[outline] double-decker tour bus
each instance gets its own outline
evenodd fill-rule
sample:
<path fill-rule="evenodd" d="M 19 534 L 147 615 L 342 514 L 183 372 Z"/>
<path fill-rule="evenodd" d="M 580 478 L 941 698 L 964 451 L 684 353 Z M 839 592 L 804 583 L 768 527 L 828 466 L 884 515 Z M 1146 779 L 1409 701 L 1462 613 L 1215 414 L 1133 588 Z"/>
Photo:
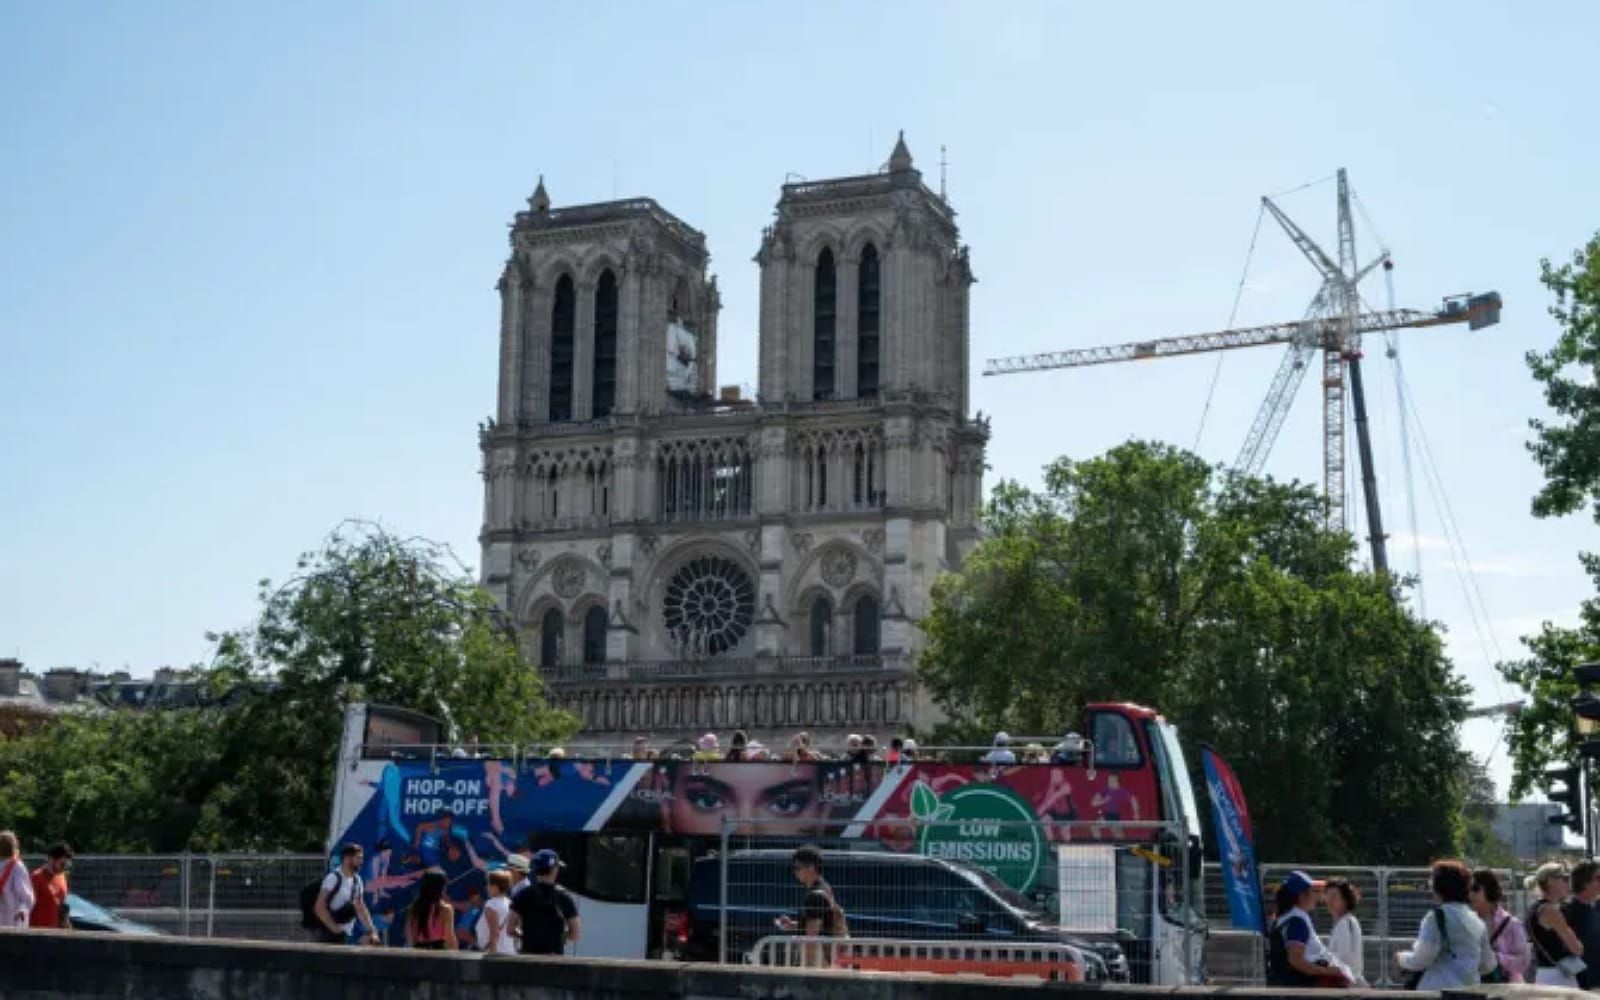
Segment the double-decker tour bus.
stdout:
<path fill-rule="evenodd" d="M 928 908 L 916 900 L 915 870 L 937 867 L 939 877 L 968 881 L 989 918 L 963 912 L 956 935 L 1038 937 L 1028 931 L 1072 933 L 1079 944 L 1090 942 L 1115 974 L 1167 985 L 1200 982 L 1203 966 L 1200 823 L 1188 769 L 1173 726 L 1152 710 L 1126 703 L 1088 705 L 1080 730 L 1036 753 L 998 764 L 980 748 L 920 748 L 914 760 L 711 761 L 691 747 L 531 748 L 450 745 L 440 723 L 415 713 L 364 703 L 347 707 L 329 831 L 329 852 L 352 840 L 366 848 L 369 908 L 398 941 L 401 915 L 425 869 L 443 868 L 464 936 L 469 934 L 485 895 L 485 875 L 514 854 L 554 848 L 566 864 L 561 881 L 578 899 L 584 927 L 577 954 L 592 957 L 744 958 L 735 950 L 701 948 L 707 905 L 733 909 L 725 863 L 720 879 L 706 872 L 712 856 L 766 858 L 810 840 L 854 866 L 874 868 L 865 852 L 892 852 L 878 870 L 914 873 L 893 892 L 855 901 L 836 885 L 855 936 L 936 937 L 938 915 L 885 912 Z M 915 854 L 937 860 L 890 866 Z"/>

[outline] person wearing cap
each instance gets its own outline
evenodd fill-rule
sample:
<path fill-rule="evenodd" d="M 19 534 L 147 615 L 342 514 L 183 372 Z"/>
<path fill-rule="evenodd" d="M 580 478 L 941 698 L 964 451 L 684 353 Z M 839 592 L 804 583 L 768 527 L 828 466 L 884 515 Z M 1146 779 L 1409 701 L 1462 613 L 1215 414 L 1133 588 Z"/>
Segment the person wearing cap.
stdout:
<path fill-rule="evenodd" d="M 1351 978 L 1339 967 L 1316 934 L 1310 915 L 1323 885 L 1297 869 L 1285 877 L 1276 892 L 1275 908 L 1278 915 L 1269 933 L 1267 985 L 1294 988 L 1308 988 L 1330 984 L 1347 985 Z"/>
<path fill-rule="evenodd" d="M 991 750 L 985 754 L 981 761 L 982 763 L 996 765 L 1011 765 L 1016 763 L 1016 755 L 1010 748 L 1010 736 L 1004 732 L 999 732 L 994 737 Z"/>
<path fill-rule="evenodd" d="M 527 889 L 515 895 L 511 903 L 511 932 L 514 937 L 520 933 L 523 954 L 542 955 L 561 955 L 568 941 L 575 944 L 580 940 L 581 924 L 575 900 L 557 881 L 564 864 L 554 850 L 544 849 L 536 852 L 530 861 L 535 880 Z"/>
<path fill-rule="evenodd" d="M 532 884 L 529 875 L 531 868 L 531 862 L 527 855 L 519 853 L 512 853 L 507 856 L 505 866 L 512 874 L 514 884 L 508 894 L 508 898 L 513 899 L 524 889 Z"/>
<path fill-rule="evenodd" d="M 69 892 L 67 874 L 74 856 L 72 849 L 62 841 L 52 846 L 47 853 L 46 862 L 30 874 L 35 898 L 34 906 L 29 915 L 29 926 L 35 928 L 70 929 L 67 898 Z"/>
<path fill-rule="evenodd" d="M 1527 889 L 1538 891 L 1539 896 L 1530 907 L 1524 924 L 1533 943 L 1534 982 L 1539 985 L 1577 988 L 1577 974 L 1586 969 L 1583 943 L 1567 922 L 1560 904 L 1569 895 L 1570 879 L 1566 867 L 1557 861 L 1541 866 L 1526 882 Z"/>
<path fill-rule="evenodd" d="M 694 761 L 703 763 L 720 761 L 722 757 L 719 747 L 718 737 L 713 733 L 706 733 L 697 739 L 695 751 L 692 756 Z"/>

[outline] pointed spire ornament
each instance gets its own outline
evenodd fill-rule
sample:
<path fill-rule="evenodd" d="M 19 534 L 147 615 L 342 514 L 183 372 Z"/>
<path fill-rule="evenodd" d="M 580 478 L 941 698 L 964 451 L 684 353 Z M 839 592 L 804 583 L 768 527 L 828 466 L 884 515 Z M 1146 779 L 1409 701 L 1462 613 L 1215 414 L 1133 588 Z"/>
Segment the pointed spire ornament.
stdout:
<path fill-rule="evenodd" d="M 534 192 L 527 202 L 534 213 L 542 214 L 548 212 L 551 206 L 551 200 L 545 187 L 543 175 L 541 174 Z"/>

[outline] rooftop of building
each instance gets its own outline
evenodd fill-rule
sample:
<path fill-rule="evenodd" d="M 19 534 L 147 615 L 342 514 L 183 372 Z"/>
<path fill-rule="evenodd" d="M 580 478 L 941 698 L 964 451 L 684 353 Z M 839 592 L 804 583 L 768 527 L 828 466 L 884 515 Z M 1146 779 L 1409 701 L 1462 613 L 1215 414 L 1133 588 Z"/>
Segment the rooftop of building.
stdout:
<path fill-rule="evenodd" d="M 706 245 L 705 235 L 664 208 L 652 198 L 641 197 L 560 207 L 554 207 L 541 175 L 534 193 L 528 199 L 529 209 L 516 214 L 513 231 L 551 231 L 623 221 L 642 220 L 652 222 L 683 243 L 702 252 Z"/>
<path fill-rule="evenodd" d="M 921 172 L 916 169 L 902 132 L 885 166 L 878 173 L 817 180 L 800 180 L 782 185 L 779 207 L 781 213 L 785 207 L 882 195 L 901 190 L 911 190 L 922 195 L 928 207 L 953 227 L 955 212 L 944 197 L 923 184 Z"/>

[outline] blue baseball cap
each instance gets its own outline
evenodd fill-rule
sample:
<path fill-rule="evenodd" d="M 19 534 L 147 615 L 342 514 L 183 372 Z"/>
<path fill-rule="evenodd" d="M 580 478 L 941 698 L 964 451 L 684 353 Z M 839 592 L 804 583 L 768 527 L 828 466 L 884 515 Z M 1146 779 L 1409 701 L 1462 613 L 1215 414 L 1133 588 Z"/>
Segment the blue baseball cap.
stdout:
<path fill-rule="evenodd" d="M 1311 879 L 1304 871 L 1294 870 L 1282 880 L 1282 888 L 1297 896 L 1311 889 L 1321 888 L 1324 883 Z"/>
<path fill-rule="evenodd" d="M 556 868 L 565 867 L 564 863 L 560 859 L 556 851 L 549 849 L 544 849 L 536 852 L 532 857 L 531 861 L 532 871 L 536 874 L 544 874 Z"/>

